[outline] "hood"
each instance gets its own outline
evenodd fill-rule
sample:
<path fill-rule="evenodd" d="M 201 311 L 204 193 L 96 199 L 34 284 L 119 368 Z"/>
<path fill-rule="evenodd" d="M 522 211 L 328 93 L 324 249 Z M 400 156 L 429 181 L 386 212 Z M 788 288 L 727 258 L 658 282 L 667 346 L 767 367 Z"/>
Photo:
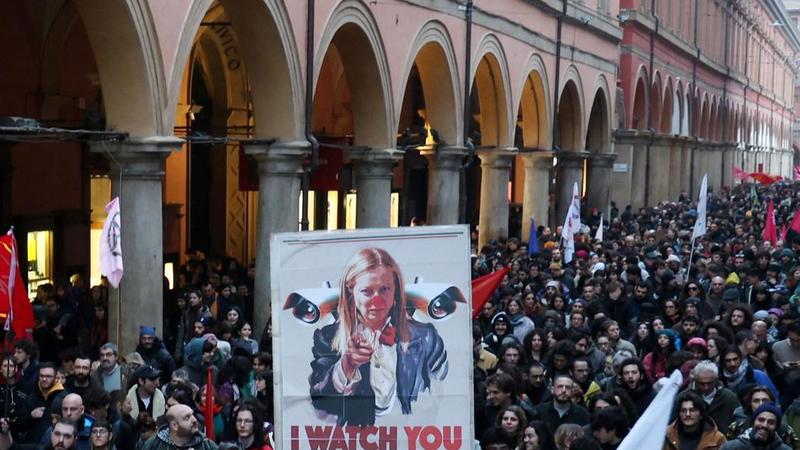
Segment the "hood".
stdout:
<path fill-rule="evenodd" d="M 194 436 L 191 441 L 182 446 L 177 445 L 170 437 L 169 428 L 167 425 L 161 427 L 158 431 L 156 435 L 158 440 L 167 445 L 169 448 L 180 449 L 187 448 L 185 449 L 196 448 L 202 448 L 202 443 L 205 437 L 202 433 L 199 433 Z"/>
<path fill-rule="evenodd" d="M 184 350 L 185 360 L 185 364 L 190 367 L 198 370 L 202 368 L 202 359 L 203 353 L 202 349 L 205 341 L 203 338 L 192 338 L 186 345 Z"/>

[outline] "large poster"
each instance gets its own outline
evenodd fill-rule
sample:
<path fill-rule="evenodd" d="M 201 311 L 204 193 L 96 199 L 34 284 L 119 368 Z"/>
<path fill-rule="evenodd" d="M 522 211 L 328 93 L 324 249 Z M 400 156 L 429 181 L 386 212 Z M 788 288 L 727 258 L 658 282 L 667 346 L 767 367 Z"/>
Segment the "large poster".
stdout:
<path fill-rule="evenodd" d="M 271 272 L 277 445 L 285 450 L 332 450 L 471 449 L 473 440 L 472 363 L 470 307 L 469 238 L 467 226 L 428 227 L 278 234 L 271 240 Z"/>

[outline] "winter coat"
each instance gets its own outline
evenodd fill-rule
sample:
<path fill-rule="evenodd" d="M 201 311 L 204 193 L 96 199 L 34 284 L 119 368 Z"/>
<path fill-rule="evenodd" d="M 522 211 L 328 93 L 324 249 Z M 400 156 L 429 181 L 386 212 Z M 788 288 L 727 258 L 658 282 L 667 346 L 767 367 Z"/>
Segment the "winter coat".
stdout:
<path fill-rule="evenodd" d="M 776 434 L 772 441 L 763 446 L 756 446 L 751 439 L 751 429 L 748 429 L 747 431 L 734 440 L 728 441 L 720 450 L 793 450 L 788 445 L 784 444 L 780 437 Z"/>
<path fill-rule="evenodd" d="M 145 349 L 141 344 L 137 346 L 136 350 L 142 357 L 145 362 L 161 372 L 160 380 L 162 385 L 169 383 L 172 373 L 176 368 L 175 361 L 167 350 L 160 338 L 156 337 L 152 345 L 149 349 Z"/>
<path fill-rule="evenodd" d="M 155 436 L 146 441 L 141 450 L 178 450 L 182 449 L 207 450 L 217 450 L 217 445 L 202 434 L 198 434 L 189 442 L 182 446 L 179 446 L 173 442 L 170 436 L 168 426 L 159 429 Z"/>
<path fill-rule="evenodd" d="M 695 450 L 718 450 L 726 441 L 725 436 L 719 432 L 717 427 L 710 419 L 706 419 L 704 427 L 703 433 Z M 678 429 L 678 423 L 676 420 L 668 427 L 665 439 L 664 450 L 680 450 L 680 435 Z"/>

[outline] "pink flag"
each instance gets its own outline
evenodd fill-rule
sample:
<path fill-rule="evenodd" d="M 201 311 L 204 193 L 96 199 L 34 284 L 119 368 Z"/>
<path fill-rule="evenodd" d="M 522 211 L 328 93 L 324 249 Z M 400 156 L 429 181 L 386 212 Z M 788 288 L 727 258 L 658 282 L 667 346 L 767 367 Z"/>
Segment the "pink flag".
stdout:
<path fill-rule="evenodd" d="M 765 219 L 765 224 L 762 236 L 764 241 L 770 241 L 774 245 L 778 238 L 776 225 L 775 216 L 774 204 L 771 198 L 768 206 L 767 213 Z"/>
<path fill-rule="evenodd" d="M 795 181 L 800 180 L 800 165 L 796 165 L 795 167 L 794 165 L 794 179 Z"/>
<path fill-rule="evenodd" d="M 741 181 L 745 181 L 748 177 L 748 173 L 746 172 L 742 169 L 741 168 L 734 165 L 733 168 L 733 175 L 734 179 Z"/>
<path fill-rule="evenodd" d="M 103 227 L 100 243 L 100 271 L 103 276 L 106 276 L 110 283 L 114 288 L 118 287 L 123 274 L 123 266 L 121 240 L 121 226 L 119 202 L 119 198 L 115 197 L 106 206 L 107 217 Z"/>

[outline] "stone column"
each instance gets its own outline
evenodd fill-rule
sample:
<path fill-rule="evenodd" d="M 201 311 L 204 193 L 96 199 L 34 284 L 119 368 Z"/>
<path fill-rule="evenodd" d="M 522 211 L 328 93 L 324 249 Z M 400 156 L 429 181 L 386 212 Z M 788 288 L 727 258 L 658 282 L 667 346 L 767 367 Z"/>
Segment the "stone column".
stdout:
<path fill-rule="evenodd" d="M 165 173 L 164 162 L 171 152 L 181 149 L 184 141 L 175 137 L 153 137 L 133 139 L 118 143 L 99 142 L 92 144 L 91 151 L 102 154 L 110 161 L 110 173 L 112 188 L 112 196 L 120 197 L 120 221 L 124 272 L 119 289 L 112 289 L 109 295 L 109 340 L 117 342 L 121 355 L 133 352 L 137 346 L 140 326 L 154 326 L 159 336 L 164 335 L 162 310 L 163 296 L 163 253 L 162 184 Z"/>
<path fill-rule="evenodd" d="M 390 223 L 390 207 L 391 185 L 394 167 L 403 156 L 403 152 L 395 149 L 377 150 L 360 148 L 350 150 L 347 156 L 354 166 L 355 178 L 357 193 L 357 207 L 356 224 L 358 228 L 379 228 L 388 227 Z"/>
<path fill-rule="evenodd" d="M 612 167 L 618 155 L 611 153 L 594 153 L 589 160 L 587 188 L 587 208 L 597 208 L 603 215 L 606 222 L 609 220 L 610 212 L 610 198 Z"/>
<path fill-rule="evenodd" d="M 257 161 L 259 180 L 259 195 L 257 232 L 256 273 L 254 291 L 254 318 L 253 331 L 256 336 L 260 336 L 271 316 L 270 249 L 270 241 L 272 233 L 298 231 L 299 227 L 299 198 L 301 187 L 301 178 L 303 162 L 310 152 L 310 144 L 305 141 L 280 142 L 271 144 L 259 141 L 252 141 L 244 144 L 245 153 L 252 156 Z"/>
<path fill-rule="evenodd" d="M 509 206 L 508 191 L 508 186 L 513 159 L 516 155 L 516 149 L 487 148 L 478 150 L 478 154 L 481 159 L 481 186 L 480 193 L 479 242 L 478 248 L 484 247 L 490 240 L 508 235 Z"/>
<path fill-rule="evenodd" d="M 421 150 L 421 154 L 428 159 L 428 176 L 427 223 L 433 225 L 458 224 L 459 214 L 460 172 L 467 153 L 464 147 L 447 146 L 428 150 Z"/>
<path fill-rule="evenodd" d="M 557 153 L 558 165 L 558 188 L 556 226 L 562 225 L 568 209 L 572 200 L 573 186 L 576 181 L 580 190 L 582 186 L 583 164 L 584 160 L 589 156 L 589 153 L 584 151 L 562 151 Z"/>
<path fill-rule="evenodd" d="M 522 240 L 527 241 L 530 234 L 531 216 L 535 219 L 537 225 L 548 225 L 549 219 L 549 196 L 550 170 L 552 166 L 553 151 L 528 151 L 520 153 L 523 158 L 525 174 L 524 181 L 522 230 Z"/>

